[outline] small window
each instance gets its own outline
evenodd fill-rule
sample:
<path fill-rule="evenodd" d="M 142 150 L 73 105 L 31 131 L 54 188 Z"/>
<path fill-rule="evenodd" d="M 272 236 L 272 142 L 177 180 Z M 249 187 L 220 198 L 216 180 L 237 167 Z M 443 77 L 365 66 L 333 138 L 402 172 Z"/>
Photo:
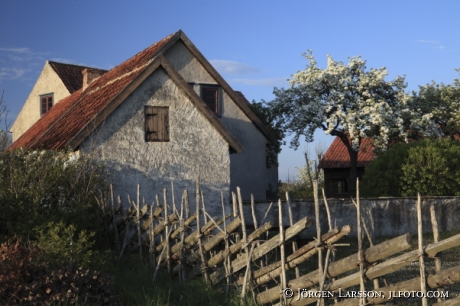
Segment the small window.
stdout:
<path fill-rule="evenodd" d="M 202 99 L 206 104 L 215 114 L 219 114 L 219 87 L 202 87 L 201 90 L 201 97 Z"/>
<path fill-rule="evenodd" d="M 41 96 L 40 97 L 40 115 L 42 116 L 46 113 L 52 108 L 53 104 L 53 94 L 49 94 Z"/>
<path fill-rule="evenodd" d="M 169 107 L 155 106 L 145 106 L 145 142 L 169 142 Z"/>
<path fill-rule="evenodd" d="M 347 181 L 345 180 L 327 180 L 328 187 L 327 190 L 327 196 L 330 197 L 334 197 L 347 195 L 348 191 Z"/>

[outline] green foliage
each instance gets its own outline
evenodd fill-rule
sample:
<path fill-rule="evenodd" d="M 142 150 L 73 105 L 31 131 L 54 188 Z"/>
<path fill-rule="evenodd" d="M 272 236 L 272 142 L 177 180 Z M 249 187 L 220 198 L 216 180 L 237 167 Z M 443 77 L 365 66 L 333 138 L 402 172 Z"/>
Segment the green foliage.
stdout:
<path fill-rule="evenodd" d="M 421 147 L 416 147 L 410 148 L 408 157 L 402 167 L 403 176 L 402 193 L 403 196 L 414 196 L 419 192 L 423 195 L 439 196 L 460 195 L 460 141 L 445 139 L 444 140 L 434 141 L 426 140 L 421 143 Z"/>
<path fill-rule="evenodd" d="M 94 232 L 88 232 L 85 230 L 81 230 L 78 234 L 74 225 L 66 226 L 62 221 L 57 223 L 48 223 L 43 230 L 40 230 L 38 236 L 38 245 L 43 252 L 41 260 L 57 267 L 70 263 L 76 263 L 86 268 L 94 264 L 94 259 L 99 259 L 99 257 L 94 255 Z"/>
<path fill-rule="evenodd" d="M 448 139 L 436 140 L 425 139 L 420 141 L 406 144 L 397 144 L 393 146 L 387 151 L 380 153 L 375 160 L 370 163 L 366 169 L 361 186 L 361 191 L 362 195 L 367 197 L 388 196 L 415 196 L 419 191 L 422 195 L 433 196 L 439 196 L 460 195 L 460 142 L 455 140 Z"/>
<path fill-rule="evenodd" d="M 363 197 L 396 197 L 401 196 L 402 188 L 402 165 L 407 158 L 409 149 L 418 143 L 414 142 L 413 143 L 403 144 L 394 144 L 389 150 L 381 152 L 376 157 L 365 169 L 365 173 L 360 184 L 360 192 Z"/>
<path fill-rule="evenodd" d="M 121 263 L 115 279 L 118 290 L 123 305 L 182 306 L 216 305 L 229 306 L 248 306 L 257 305 L 252 300 L 250 292 L 247 299 L 241 303 L 239 295 L 241 291 L 234 287 L 228 296 L 226 296 L 224 287 L 207 285 L 203 278 L 190 279 L 183 283 L 169 276 L 163 268 L 153 283 L 152 280 L 154 269 L 151 265 L 142 263 L 137 256 L 125 257 Z"/>
<path fill-rule="evenodd" d="M 283 139 L 285 135 L 282 129 L 275 125 L 275 121 L 276 115 L 271 108 L 267 106 L 267 102 L 263 100 L 260 102 L 256 102 L 253 100 L 249 106 L 252 110 L 262 122 L 263 124 L 269 128 L 270 132 L 274 135 L 277 140 L 277 143 L 269 143 L 267 146 L 267 168 L 273 166 L 278 167 L 278 155 L 281 151 L 281 145 L 284 145 Z"/>
<path fill-rule="evenodd" d="M 83 156 L 72 159 L 72 152 L 40 151 L 30 151 L 16 150 L 11 152 L 7 151 L 0 154 L 0 212 L 0 239 L 16 234 L 21 238 L 35 240 L 39 232 L 45 229 L 50 222 L 57 224 L 61 222 L 67 226 L 73 225 L 78 233 L 83 230 L 98 232 L 100 227 L 100 202 L 103 198 L 107 187 L 105 168 L 90 158 Z"/>

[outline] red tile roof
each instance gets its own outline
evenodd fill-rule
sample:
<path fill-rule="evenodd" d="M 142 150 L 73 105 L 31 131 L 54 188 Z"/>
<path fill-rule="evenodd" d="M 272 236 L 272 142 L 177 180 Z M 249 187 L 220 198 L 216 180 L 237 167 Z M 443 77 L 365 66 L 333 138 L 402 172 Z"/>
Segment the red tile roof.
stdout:
<path fill-rule="evenodd" d="M 100 69 L 82 66 L 78 65 L 68 64 L 49 61 L 49 64 L 61 79 L 67 89 L 71 94 L 83 87 L 82 86 L 82 82 L 83 80 L 82 75 L 82 71 L 87 68 L 95 69 L 95 70 L 99 71 L 101 75 L 108 71 L 106 70 Z"/>
<path fill-rule="evenodd" d="M 10 150 L 22 147 L 33 149 L 37 148 L 60 149 L 66 148 L 71 140 L 83 129 L 129 84 L 139 75 L 157 53 L 170 39 L 175 34 L 172 34 L 142 51 L 126 61 L 110 70 L 90 84 L 84 91 L 80 90 L 76 91 L 56 105 L 40 119 L 16 141 L 9 148 Z"/>
<path fill-rule="evenodd" d="M 339 137 L 336 137 L 333 142 L 328 149 L 321 160 L 318 166 L 320 168 L 326 169 L 331 168 L 351 168 L 351 163 L 348 151 L 346 147 L 340 139 Z M 370 138 L 364 138 L 361 143 L 360 148 L 358 152 L 358 167 L 366 167 L 375 157 L 375 153 L 373 152 L 372 139 Z"/>

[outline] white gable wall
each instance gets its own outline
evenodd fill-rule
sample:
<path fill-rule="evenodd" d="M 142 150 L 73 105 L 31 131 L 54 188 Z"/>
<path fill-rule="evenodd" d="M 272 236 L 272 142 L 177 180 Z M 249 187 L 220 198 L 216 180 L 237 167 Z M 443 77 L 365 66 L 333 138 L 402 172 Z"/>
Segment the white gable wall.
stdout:
<path fill-rule="evenodd" d="M 243 199 L 249 200 L 251 192 L 257 200 L 262 200 L 266 198 L 266 190 L 269 184 L 276 187 L 277 181 L 277 168 L 270 170 L 266 168 L 266 145 L 268 141 L 252 122 L 226 93 L 222 93 L 223 101 L 221 101 L 221 116 L 220 121 L 241 144 L 244 148 L 244 152 L 237 154 L 231 154 L 230 158 L 231 178 L 231 190 L 235 192 L 237 185 L 241 188 Z M 166 52 L 165 56 L 171 64 L 181 75 L 187 82 L 191 82 L 209 84 L 217 84 L 217 83 L 187 49 L 183 43 L 179 41 Z M 196 85 L 195 90 L 200 94 Z"/>
<path fill-rule="evenodd" d="M 162 200 L 163 188 L 168 188 L 168 198 L 170 202 L 171 182 L 174 182 L 176 205 L 180 204 L 181 195 L 184 189 L 188 189 L 193 206 L 196 174 L 200 174 L 201 184 L 207 204 L 214 203 L 218 205 L 208 205 L 213 214 L 221 215 L 220 205 L 221 201 L 220 191 L 228 195 L 230 184 L 230 168 L 229 145 L 211 124 L 197 109 L 168 76 L 164 70 L 160 68 L 150 76 L 113 112 L 109 116 L 104 123 L 84 141 L 80 147 L 83 151 L 92 152 L 98 157 L 106 161 L 113 175 L 112 179 L 116 186 L 116 194 L 121 194 L 123 201 L 129 193 L 133 199 L 136 193 L 137 183 L 141 184 L 141 194 L 146 200 L 151 202 L 158 193 Z M 161 106 L 169 106 L 170 142 L 144 142 L 144 105 Z"/>
<path fill-rule="evenodd" d="M 18 115 L 10 130 L 13 132 L 13 141 L 15 141 L 37 121 L 40 119 L 40 95 L 54 93 L 53 102 L 55 104 L 70 94 L 62 81 L 51 66 L 47 60 L 34 86 L 25 103 Z"/>

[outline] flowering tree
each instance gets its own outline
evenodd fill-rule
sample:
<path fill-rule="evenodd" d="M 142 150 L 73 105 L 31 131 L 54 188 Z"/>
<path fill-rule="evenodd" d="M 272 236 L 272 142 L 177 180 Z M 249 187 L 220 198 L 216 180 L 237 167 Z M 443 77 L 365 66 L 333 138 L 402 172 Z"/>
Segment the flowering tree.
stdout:
<path fill-rule="evenodd" d="M 432 119 L 445 136 L 453 137 L 460 135 L 460 128 L 459 124 L 460 120 L 460 79 L 454 79 L 453 83 L 447 85 L 443 83 L 437 84 L 434 81 L 430 84 L 423 86 L 419 86 L 419 92 L 413 92 L 410 100 L 409 101 L 409 106 L 414 112 L 421 113 L 429 113 L 432 115 Z M 409 136 L 414 139 L 422 138 L 424 135 L 418 135 L 416 130 Z M 460 69 L 455 70 L 460 73 Z"/>
<path fill-rule="evenodd" d="M 327 134 L 339 137 L 348 150 L 351 162 L 351 172 L 348 180 L 349 192 L 353 193 L 356 187 L 357 167 L 357 153 L 363 138 L 373 138 L 375 146 L 385 149 L 391 137 L 405 137 L 407 129 L 417 129 L 422 127 L 432 133 L 439 133 L 431 119 L 431 114 L 413 116 L 415 112 L 407 107 L 408 96 L 404 91 L 406 85 L 403 77 L 398 76 L 392 81 L 386 81 L 387 72 L 386 68 L 366 70 L 366 61 L 359 57 L 351 57 L 347 65 L 333 60 L 329 55 L 327 59 L 327 65 L 325 69 L 318 68 L 313 53 L 310 51 L 304 55 L 309 63 L 304 71 L 299 71 L 293 75 L 290 81 L 291 87 L 287 89 L 274 89 L 275 99 L 268 104 L 277 115 L 276 125 L 286 131 L 294 134 L 291 146 L 298 149 L 300 135 L 304 135 L 307 142 L 313 141 L 313 134 L 316 129 L 322 129 Z"/>

